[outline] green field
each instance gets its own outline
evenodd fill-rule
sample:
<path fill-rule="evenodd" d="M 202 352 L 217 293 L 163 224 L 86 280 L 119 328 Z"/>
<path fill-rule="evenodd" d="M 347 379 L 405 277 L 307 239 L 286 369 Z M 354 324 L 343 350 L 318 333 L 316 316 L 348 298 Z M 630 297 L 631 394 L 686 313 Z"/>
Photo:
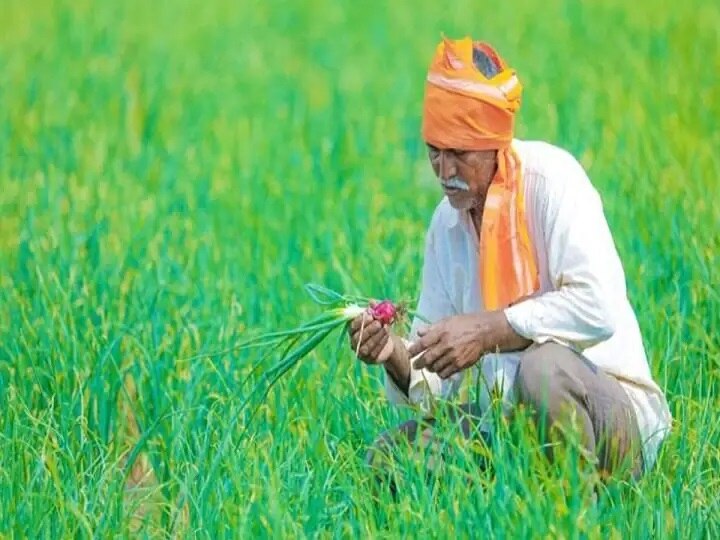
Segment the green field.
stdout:
<path fill-rule="evenodd" d="M 303 2 L 3 0 L 0 4 L 0 537 L 361 537 L 719 538 L 720 534 L 720 433 L 718 385 L 720 370 L 720 129 L 720 4 L 709 0 L 578 1 L 359 3 L 313 0 Z M 517 136 L 559 144 L 581 160 L 602 195 L 657 381 L 666 390 L 675 422 L 654 472 L 635 484 L 612 482 L 591 505 L 586 487 L 591 474 L 570 458 L 553 468 L 543 463 L 532 440 L 499 430 L 491 473 L 479 471 L 463 448 L 441 476 L 425 482 L 420 465 L 407 455 L 399 498 L 375 492 L 363 466 L 364 449 L 381 432 L 410 415 L 390 408 L 383 397 L 381 372 L 364 367 L 333 337 L 271 391 L 251 424 L 242 404 L 249 387 L 240 385 L 260 356 L 249 351 L 202 357 L 237 343 L 248 332 L 292 327 L 320 312 L 303 287 L 308 281 L 367 296 L 415 299 L 418 293 L 425 228 L 440 196 L 419 135 L 424 75 L 442 32 L 454 38 L 470 34 L 492 42 L 518 71 L 525 88 Z"/>

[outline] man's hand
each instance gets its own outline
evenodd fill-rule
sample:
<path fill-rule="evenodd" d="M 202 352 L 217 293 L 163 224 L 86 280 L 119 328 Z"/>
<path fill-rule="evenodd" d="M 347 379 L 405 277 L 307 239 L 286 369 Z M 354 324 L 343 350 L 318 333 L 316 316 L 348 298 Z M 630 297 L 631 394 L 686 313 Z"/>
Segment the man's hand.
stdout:
<path fill-rule="evenodd" d="M 386 362 L 391 356 L 394 350 L 394 342 L 387 327 L 382 324 L 367 313 L 355 317 L 349 326 L 350 342 L 352 349 L 357 355 L 359 359 L 368 364 L 381 364 Z"/>
<path fill-rule="evenodd" d="M 367 312 L 353 319 L 348 328 L 352 350 L 357 353 L 358 358 L 367 364 L 382 364 L 390 377 L 394 380 L 396 385 L 407 395 L 410 378 L 410 365 L 408 351 L 401 338 L 391 333 L 390 329 L 376 320 Z"/>
<path fill-rule="evenodd" d="M 445 379 L 460 371 L 468 368 L 475 364 L 483 354 L 496 350 L 500 351 L 519 350 L 528 346 L 532 342 L 514 332 L 502 311 L 497 311 L 477 314 L 453 316 L 440 321 L 432 326 L 418 331 L 419 339 L 408 349 L 411 358 L 425 351 L 413 364 L 416 369 L 424 368 L 432 372 L 438 373 L 441 378 Z"/>

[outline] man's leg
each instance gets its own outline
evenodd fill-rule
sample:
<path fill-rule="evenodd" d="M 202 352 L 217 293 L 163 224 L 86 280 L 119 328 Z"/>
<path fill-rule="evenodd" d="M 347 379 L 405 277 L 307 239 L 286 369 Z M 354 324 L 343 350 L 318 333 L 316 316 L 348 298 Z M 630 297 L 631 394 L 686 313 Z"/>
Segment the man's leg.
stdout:
<path fill-rule="evenodd" d="M 600 470 L 611 474 L 619 471 L 623 467 L 629 467 L 634 477 L 638 477 L 642 472 L 641 438 L 632 404 L 620 384 L 586 359 L 568 348 L 554 343 L 547 343 L 522 354 L 515 383 L 519 403 L 529 406 L 535 413 L 542 442 L 549 443 L 563 434 L 554 425 L 562 424 L 572 415 L 578 424 L 585 449 L 597 457 Z"/>
<path fill-rule="evenodd" d="M 442 447 L 448 442 L 441 440 L 435 429 L 436 419 L 430 418 L 420 421 L 412 420 L 405 422 L 394 429 L 382 433 L 366 453 L 366 463 L 375 471 L 376 479 L 381 482 L 387 482 L 392 493 L 396 495 L 396 487 L 394 477 L 396 465 L 394 456 L 397 451 L 404 446 L 412 446 L 414 450 L 424 453 L 427 457 L 427 468 L 430 473 L 443 458 Z M 448 408 L 447 415 L 449 421 L 456 424 L 463 439 L 467 440 L 481 436 L 479 430 L 479 414 L 475 405 L 466 405 Z"/>

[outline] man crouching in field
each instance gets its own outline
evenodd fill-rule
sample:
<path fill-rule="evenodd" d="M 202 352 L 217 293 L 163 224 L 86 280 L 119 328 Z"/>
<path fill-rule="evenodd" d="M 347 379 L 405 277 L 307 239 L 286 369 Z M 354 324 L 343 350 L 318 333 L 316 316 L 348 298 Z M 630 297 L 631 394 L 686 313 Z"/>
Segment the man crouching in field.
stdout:
<path fill-rule="evenodd" d="M 624 271 L 603 212 L 601 200 L 580 164 L 569 154 L 551 144 L 513 139 L 514 116 L 519 107 L 522 87 L 516 75 L 489 45 L 466 39 L 455 41 L 445 39 L 439 44 L 427 77 L 422 130 L 431 164 L 446 195 L 436 209 L 427 232 L 421 294 L 416 311 L 432 323 L 428 326 L 415 319 L 408 342 L 365 314 L 350 323 L 350 344 L 364 362 L 385 366 L 387 398 L 395 404 L 413 404 L 427 410 L 430 397 L 454 398 L 468 387 L 499 388 L 509 405 L 523 404 L 534 413 L 542 442 L 550 443 L 561 431 L 541 427 L 559 425 L 568 413 L 575 418 L 585 450 L 594 455 L 602 472 L 611 475 L 627 464 L 636 478 L 653 465 L 660 444 L 670 429 L 671 416 L 663 393 L 652 378 L 635 314 L 627 298 Z M 389 450 L 398 437 L 432 439 L 432 428 L 410 421 L 380 438 L 368 456 Z M 463 410 L 475 419 L 489 406 L 488 392 L 476 402 L 464 404 Z"/>

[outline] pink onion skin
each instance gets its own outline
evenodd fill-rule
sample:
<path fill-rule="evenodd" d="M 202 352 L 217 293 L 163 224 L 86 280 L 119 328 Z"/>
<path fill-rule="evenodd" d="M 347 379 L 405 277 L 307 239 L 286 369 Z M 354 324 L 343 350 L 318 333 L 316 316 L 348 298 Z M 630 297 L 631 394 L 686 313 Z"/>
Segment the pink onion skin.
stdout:
<path fill-rule="evenodd" d="M 397 313 L 397 308 L 390 300 L 385 300 L 375 304 L 371 304 L 369 309 L 372 317 L 385 325 L 389 325 L 396 321 Z"/>

